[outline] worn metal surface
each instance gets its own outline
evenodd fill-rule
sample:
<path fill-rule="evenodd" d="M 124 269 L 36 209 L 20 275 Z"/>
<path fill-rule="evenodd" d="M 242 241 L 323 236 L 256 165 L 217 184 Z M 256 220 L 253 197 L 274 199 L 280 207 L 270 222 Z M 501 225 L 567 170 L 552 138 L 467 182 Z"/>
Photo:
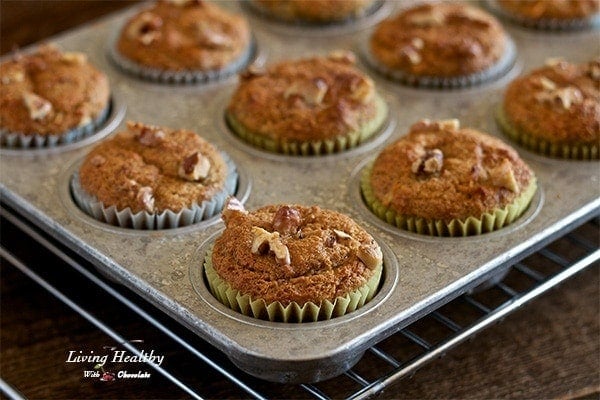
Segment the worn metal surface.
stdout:
<path fill-rule="evenodd" d="M 360 64 L 375 80 L 392 108 L 388 129 L 371 142 L 344 154 L 321 157 L 297 158 L 264 153 L 241 142 L 226 129 L 222 113 L 236 84 L 236 78 L 204 85 L 172 86 L 143 82 L 122 73 L 106 57 L 115 33 L 132 9 L 61 36 L 54 40 L 65 49 L 82 51 L 110 77 L 117 111 L 127 109 L 124 120 L 116 115 L 109 131 L 129 120 L 195 130 L 231 156 L 242 174 L 238 194 L 250 209 L 277 202 L 316 204 L 346 213 L 363 225 L 384 246 L 385 276 L 381 291 L 369 304 L 354 313 L 328 321 L 300 324 L 271 323 L 246 317 L 229 310 L 212 298 L 203 282 L 200 268 L 206 247 L 223 226 L 218 218 L 185 228 L 147 232 L 111 227 L 90 218 L 75 206 L 69 192 L 69 178 L 93 144 L 89 140 L 81 145 L 47 151 L 0 150 L 0 192 L 2 199 L 93 262 L 103 274 L 127 286 L 225 352 L 243 370 L 266 379 L 285 382 L 314 381 L 337 375 L 353 365 L 368 347 L 463 292 L 474 287 L 597 212 L 600 207 L 600 170 L 598 162 L 562 161 L 545 158 L 517 149 L 538 175 L 540 190 L 526 214 L 513 225 L 496 232 L 472 238 L 431 238 L 403 232 L 378 220 L 363 204 L 358 189 L 358 177 L 365 164 L 374 158 L 384 145 L 404 134 L 410 124 L 421 118 L 460 118 L 461 124 L 501 136 L 492 116 L 507 83 L 518 74 L 543 64 L 547 57 L 561 56 L 570 61 L 584 62 L 598 55 L 598 32 L 546 33 L 504 24 L 517 45 L 517 64 L 506 76 L 496 82 L 458 91 L 417 90 L 387 81 Z M 258 45 L 258 63 L 322 53 L 341 48 L 360 51 L 375 21 L 392 10 L 389 2 L 364 22 L 322 29 L 283 25 L 258 17 L 238 2 L 220 4 L 248 14 Z"/>

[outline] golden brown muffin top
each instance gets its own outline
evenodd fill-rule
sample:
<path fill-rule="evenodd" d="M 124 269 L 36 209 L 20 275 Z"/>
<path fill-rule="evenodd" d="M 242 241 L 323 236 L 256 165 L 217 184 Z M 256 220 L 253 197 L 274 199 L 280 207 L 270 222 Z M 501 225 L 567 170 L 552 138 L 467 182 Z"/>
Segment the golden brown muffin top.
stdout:
<path fill-rule="evenodd" d="M 317 57 L 283 62 L 270 66 L 265 71 L 249 70 L 240 75 L 240 83 L 229 104 L 227 112 L 251 132 L 277 140 L 294 141 L 298 142 L 329 139 L 356 131 L 376 117 L 378 112 L 375 86 L 373 80 L 355 67 L 355 57 L 353 53 L 345 51 L 332 52 L 328 57 Z"/>
<path fill-rule="evenodd" d="M 372 55 L 378 62 L 391 69 L 405 72 L 412 75 L 420 76 L 456 77 L 486 70 L 500 60 L 507 47 L 507 35 L 499 22 L 487 12 L 467 4 L 434 3 L 420 5 L 405 10 L 379 24 L 370 38 L 370 47 Z"/>
<path fill-rule="evenodd" d="M 63 52 L 52 44 L 39 47 L 35 53 L 27 54 L 18 53 L 0 65 L 0 128 L 24 134 L 55 135 L 62 134 L 72 129 L 87 125 L 97 118 L 109 104 L 110 90 L 107 76 L 88 62 L 86 54 L 75 52 Z"/>
<path fill-rule="evenodd" d="M 505 10 L 514 15 L 536 20 L 545 19 L 553 19 L 564 20 L 584 18 L 592 16 L 600 11 L 600 2 L 597 0 L 529 0 L 525 1 L 521 0 L 497 0 L 498 5 Z"/>
<path fill-rule="evenodd" d="M 219 70 L 241 57 L 250 44 L 251 37 L 248 23 L 243 17 L 226 11 L 211 3 L 199 0 L 161 0 L 149 8 L 135 15 L 125 24 L 117 43 L 118 51 L 127 58 L 141 65 L 152 68 L 173 71 L 193 70 L 198 71 Z"/>
<path fill-rule="evenodd" d="M 271 0 L 252 0 L 261 10 L 274 17 L 287 21 L 321 22 L 322 23 L 339 21 L 360 16 L 365 13 L 376 0 Z"/>
<path fill-rule="evenodd" d="M 166 210 L 177 212 L 208 199 L 224 189 L 227 172 L 227 165 L 218 151 L 210 144 L 193 132 L 183 129 L 175 130 L 129 122 L 126 129 L 95 147 L 86 157 L 79 171 L 80 186 L 89 194 L 95 196 L 107 207 L 115 205 L 119 211 L 129 207 L 133 212 L 146 211 L 150 213 L 160 213 Z"/>
<path fill-rule="evenodd" d="M 236 199 L 229 200 L 222 215 L 227 227 L 215 242 L 212 255 L 213 267 L 220 277 L 241 293 L 250 295 L 254 299 L 264 299 L 267 304 L 277 301 L 285 305 L 295 302 L 302 306 L 308 301 L 318 305 L 324 300 L 334 301 L 338 296 L 343 296 L 365 285 L 382 261 L 381 250 L 372 237 L 352 219 L 340 213 L 315 206 L 310 207 L 298 205 L 270 205 L 248 213 Z"/>
<path fill-rule="evenodd" d="M 459 128 L 458 120 L 436 121 L 422 120 L 411 127 L 409 133 L 385 148 L 375 160 L 370 177 L 370 181 L 375 197 L 385 206 L 403 215 L 448 222 L 453 219 L 463 220 L 470 216 L 478 218 L 484 213 L 503 208 L 514 201 L 535 179 L 532 171 L 520 158 L 515 150 L 498 139 L 469 128 Z"/>
<path fill-rule="evenodd" d="M 504 112 L 508 121 L 518 131 L 544 139 L 552 143 L 597 145 L 600 140 L 600 59 L 582 64 L 574 64 L 558 59 L 552 59 L 544 66 L 514 80 L 507 88 L 503 103 Z"/>

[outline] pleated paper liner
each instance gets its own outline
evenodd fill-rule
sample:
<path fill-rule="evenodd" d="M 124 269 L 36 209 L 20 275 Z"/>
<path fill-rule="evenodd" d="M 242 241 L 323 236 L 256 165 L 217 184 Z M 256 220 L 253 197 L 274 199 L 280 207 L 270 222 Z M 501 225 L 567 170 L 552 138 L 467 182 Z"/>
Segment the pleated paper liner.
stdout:
<path fill-rule="evenodd" d="M 511 124 L 501 105 L 496 112 L 496 121 L 505 135 L 515 142 L 527 149 L 542 155 L 555 158 L 578 160 L 598 160 L 600 157 L 600 150 L 599 152 L 600 142 L 593 145 L 581 143 L 553 143 L 545 139 L 539 138 L 525 132 L 521 132 Z"/>
<path fill-rule="evenodd" d="M 573 31 L 597 28 L 600 24 L 600 12 L 587 17 L 566 19 L 550 18 L 529 18 L 525 16 L 515 14 L 499 5 L 496 0 L 485 0 L 484 3 L 487 8 L 494 13 L 499 16 L 518 25 L 528 28 L 546 31 Z"/>
<path fill-rule="evenodd" d="M 77 127 L 60 134 L 49 134 L 45 135 L 37 134 L 27 134 L 0 129 L 0 142 L 2 147 L 13 149 L 38 149 L 51 148 L 76 142 L 92 135 L 106 122 L 111 112 L 112 106 L 110 101 L 106 108 L 93 120 L 89 123 L 83 126 Z"/>
<path fill-rule="evenodd" d="M 252 132 L 245 128 L 235 117 L 228 113 L 225 116 L 229 128 L 240 138 L 256 147 L 275 153 L 297 156 L 326 155 L 343 152 L 356 147 L 370 138 L 383 127 L 388 115 L 388 108 L 386 103 L 381 97 L 377 96 L 377 110 L 376 117 L 371 121 L 361 127 L 361 129 L 331 139 L 318 141 L 294 142 L 278 140 Z"/>
<path fill-rule="evenodd" d="M 380 63 L 372 54 L 369 43 L 370 38 L 366 38 L 362 43 L 360 52 L 367 65 L 378 73 L 391 80 L 408 86 L 432 89 L 456 89 L 465 88 L 497 80 L 508 73 L 515 64 L 517 52 L 516 47 L 512 39 L 507 38 L 507 45 L 503 55 L 495 64 L 484 70 L 465 75 L 448 77 L 436 76 L 424 76 L 416 75 L 400 70 L 390 68 Z"/>
<path fill-rule="evenodd" d="M 176 228 L 191 225 L 208 219 L 220 213 L 227 198 L 235 193 L 238 181 L 238 174 L 234 163 L 227 155 L 221 153 L 227 163 L 228 171 L 224 189 L 211 198 L 199 203 L 195 203 L 177 212 L 166 210 L 161 213 L 150 213 L 144 210 L 134 214 L 129 207 L 119 211 L 115 206 L 106 206 L 94 196 L 88 193 L 81 187 L 78 172 L 73 173 L 70 183 L 71 194 L 76 204 L 87 214 L 99 221 L 115 226 L 140 230 L 154 230 Z"/>
<path fill-rule="evenodd" d="M 325 300 L 318 304 L 309 301 L 303 305 L 293 302 L 285 306 L 279 302 L 266 303 L 264 299 L 253 299 L 250 295 L 244 294 L 232 287 L 219 276 L 212 266 L 212 246 L 206 254 L 204 264 L 204 271 L 211 293 L 225 306 L 244 315 L 274 322 L 313 322 L 327 320 L 347 314 L 360 308 L 371 300 L 377 292 L 381 278 L 383 267 L 382 263 L 375 269 L 372 277 L 361 287 L 343 296 L 338 297 L 333 301 Z"/>
<path fill-rule="evenodd" d="M 372 164 L 366 168 L 361 177 L 360 185 L 363 198 L 367 206 L 377 217 L 390 224 L 404 230 L 424 235 L 446 237 L 463 237 L 477 235 L 498 230 L 510 224 L 523 214 L 528 207 L 537 189 L 537 184 L 534 179 L 527 188 L 512 203 L 501 209 L 496 209 L 479 217 L 474 216 L 461 220 L 455 219 L 448 221 L 424 218 L 400 214 L 383 205 L 374 195 L 370 182 Z"/>
<path fill-rule="evenodd" d="M 256 42 L 253 38 L 250 43 L 244 51 L 239 57 L 220 69 L 206 70 L 182 70 L 182 71 L 153 68 L 142 65 L 130 59 L 119 53 L 116 44 L 116 39 L 109 50 L 110 57 L 118 67 L 125 72 L 140 79 L 157 83 L 170 84 L 185 84 L 208 83 L 224 79 L 233 75 L 246 68 L 256 56 L 257 48 Z"/>

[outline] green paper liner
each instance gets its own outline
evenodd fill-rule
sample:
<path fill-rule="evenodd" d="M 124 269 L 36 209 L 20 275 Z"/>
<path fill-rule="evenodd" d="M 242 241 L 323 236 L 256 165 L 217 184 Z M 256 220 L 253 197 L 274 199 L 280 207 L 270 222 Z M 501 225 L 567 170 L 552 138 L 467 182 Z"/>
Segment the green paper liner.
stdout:
<path fill-rule="evenodd" d="M 390 224 L 404 230 L 424 235 L 446 237 L 462 237 L 478 235 L 494 231 L 512 223 L 527 209 L 537 189 L 537 184 L 534 178 L 529 185 L 512 203 L 501 209 L 495 209 L 490 212 L 486 212 L 479 217 L 471 216 L 463 220 L 455 219 L 448 221 L 400 214 L 390 209 L 377 200 L 370 184 L 370 177 L 372 168 L 372 164 L 365 169 L 360 184 L 363 198 L 367 206 L 377 217 Z"/>
<path fill-rule="evenodd" d="M 376 116 L 373 120 L 362 126 L 360 130 L 350 132 L 346 134 L 327 140 L 301 142 L 278 140 L 253 132 L 245 128 L 234 116 L 227 112 L 225 116 L 228 125 L 233 132 L 244 141 L 249 143 L 256 147 L 275 153 L 298 156 L 325 155 L 342 152 L 356 147 L 370 138 L 383 126 L 388 114 L 388 107 L 384 100 L 378 95 L 376 101 L 377 111 Z"/>
<path fill-rule="evenodd" d="M 600 157 L 599 144 L 592 145 L 581 143 L 554 143 L 519 130 L 511 124 L 501 105 L 497 110 L 496 115 L 496 120 L 503 133 L 513 141 L 530 150 L 549 157 L 578 160 L 598 160 Z"/>
<path fill-rule="evenodd" d="M 338 297 L 332 302 L 326 299 L 319 304 L 308 302 L 303 305 L 293 302 L 285 306 L 277 301 L 267 304 L 264 299 L 253 299 L 250 295 L 241 293 L 220 277 L 212 266 L 212 246 L 207 252 L 204 263 L 204 270 L 211 293 L 223 304 L 229 308 L 250 317 L 277 322 L 314 322 L 329 319 L 347 314 L 358 309 L 371 300 L 377 292 L 383 269 L 382 263 L 377 266 L 372 277 L 361 287 L 343 296 Z"/>

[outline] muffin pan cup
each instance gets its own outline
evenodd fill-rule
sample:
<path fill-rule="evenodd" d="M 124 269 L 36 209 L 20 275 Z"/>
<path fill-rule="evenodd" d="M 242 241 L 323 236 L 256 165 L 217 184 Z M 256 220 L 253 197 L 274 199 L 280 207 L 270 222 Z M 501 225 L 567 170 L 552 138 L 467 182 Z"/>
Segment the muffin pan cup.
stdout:
<path fill-rule="evenodd" d="M 432 238 L 403 231 L 381 221 L 367 209 L 360 196 L 357 176 L 385 145 L 405 134 L 411 124 L 422 118 L 460 118 L 462 126 L 470 126 L 505 139 L 494 121 L 494 109 L 502 99 L 503 85 L 493 84 L 446 92 L 409 89 L 372 73 L 377 85 L 389 100 L 393 121 L 391 131 L 347 153 L 308 157 L 273 155 L 257 150 L 222 130 L 224 106 L 220 99 L 236 87 L 234 79 L 195 86 L 172 86 L 143 82 L 117 69 L 105 54 L 110 33 L 122 26 L 126 11 L 61 36 L 55 40 L 63 48 L 87 52 L 92 62 L 108 74 L 115 97 L 128 108 L 125 119 L 194 130 L 232 157 L 244 182 L 240 197 L 249 209 L 276 203 L 314 204 L 347 214 L 374 236 L 384 252 L 384 276 L 377 295 L 360 309 L 332 320 L 298 324 L 263 321 L 230 311 L 208 292 L 201 270 L 206 248 L 224 226 L 218 217 L 182 228 L 145 231 L 116 227 L 98 221 L 82 212 L 72 200 L 69 185 L 74 166 L 94 145 L 86 140 L 60 150 L 42 149 L 27 151 L 0 149 L 0 195 L 3 201 L 29 220 L 89 260 L 102 273 L 132 290 L 229 356 L 234 363 L 251 375 L 278 382 L 305 382 L 322 380 L 340 374 L 358 361 L 364 350 L 457 296 L 471 290 L 579 224 L 600 213 L 598 161 L 559 160 L 538 156 L 514 145 L 536 174 L 541 191 L 525 214 L 514 223 L 495 232 L 464 238 Z M 270 56 L 266 62 L 315 54 L 324 54 L 339 48 L 356 50 L 366 31 L 320 38 L 299 34 L 292 38 L 276 34 L 265 21 L 253 24 L 253 31 Z M 507 27 L 514 37 L 524 71 L 543 64 L 546 58 L 559 55 L 574 62 L 588 61 L 587 50 L 597 43 L 597 32 L 579 31 L 564 38 L 520 34 Z M 244 12 L 239 1 L 219 4 Z M 119 130 L 116 123 L 103 136 Z"/>

